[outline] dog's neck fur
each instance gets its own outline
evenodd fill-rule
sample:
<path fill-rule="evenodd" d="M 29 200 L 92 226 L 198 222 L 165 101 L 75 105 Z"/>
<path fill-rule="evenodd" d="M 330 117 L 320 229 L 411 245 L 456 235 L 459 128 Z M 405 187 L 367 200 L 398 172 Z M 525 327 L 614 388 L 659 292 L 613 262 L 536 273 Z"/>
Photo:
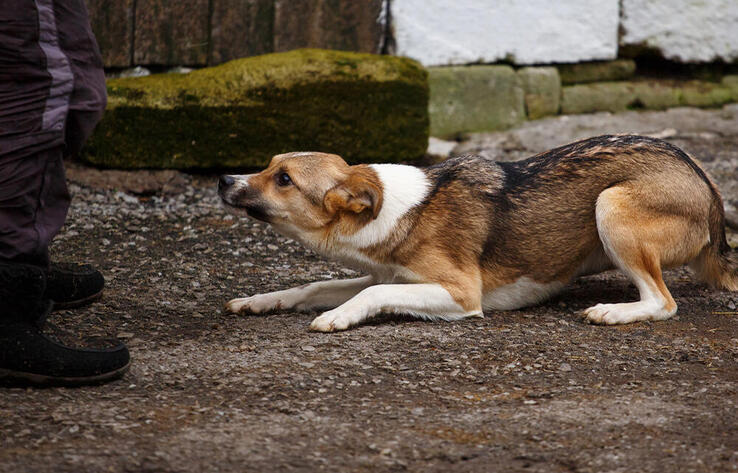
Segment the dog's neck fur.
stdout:
<path fill-rule="evenodd" d="M 412 166 L 392 164 L 373 164 L 369 167 L 376 173 L 382 185 L 383 203 L 377 218 L 370 220 L 367 224 L 351 235 L 334 233 L 327 239 L 319 232 L 311 234 L 299 230 L 288 225 L 272 225 L 279 233 L 299 241 L 309 248 L 331 259 L 337 260 L 354 269 L 372 274 L 379 280 L 386 282 L 401 281 L 414 281 L 419 278 L 400 266 L 380 263 L 375 261 L 362 251 L 372 246 L 385 243 L 398 228 L 399 223 L 407 213 L 426 199 L 431 187 L 431 182 L 422 170 Z"/>
<path fill-rule="evenodd" d="M 409 210 L 423 201 L 427 195 L 431 184 L 424 172 L 420 169 L 412 166 L 392 164 L 373 164 L 369 167 L 376 172 L 382 184 L 383 190 L 383 203 L 377 218 L 371 221 L 354 234 L 339 236 L 338 241 L 343 244 L 357 250 L 366 248 L 386 240 L 395 228 L 398 222 Z"/>

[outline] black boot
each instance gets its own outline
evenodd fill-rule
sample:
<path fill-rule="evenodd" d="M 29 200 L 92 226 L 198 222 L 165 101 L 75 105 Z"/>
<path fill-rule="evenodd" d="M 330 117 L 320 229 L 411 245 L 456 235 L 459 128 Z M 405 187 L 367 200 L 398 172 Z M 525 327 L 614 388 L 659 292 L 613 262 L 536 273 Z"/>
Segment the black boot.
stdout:
<path fill-rule="evenodd" d="M 45 297 L 54 301 L 54 309 L 68 309 L 82 306 L 100 298 L 104 287 L 104 279 L 101 273 L 89 265 L 62 263 L 51 263 L 47 273 L 47 281 Z"/>
<path fill-rule="evenodd" d="M 42 333 L 41 328 L 53 305 L 50 299 L 44 297 L 46 289 L 46 275 L 43 269 L 30 265 L 0 262 L 0 383 L 17 385 L 76 385 L 95 384 L 119 378 L 129 367 L 129 354 L 127 348 L 119 343 L 109 349 L 82 349 L 66 347 L 51 339 Z"/>

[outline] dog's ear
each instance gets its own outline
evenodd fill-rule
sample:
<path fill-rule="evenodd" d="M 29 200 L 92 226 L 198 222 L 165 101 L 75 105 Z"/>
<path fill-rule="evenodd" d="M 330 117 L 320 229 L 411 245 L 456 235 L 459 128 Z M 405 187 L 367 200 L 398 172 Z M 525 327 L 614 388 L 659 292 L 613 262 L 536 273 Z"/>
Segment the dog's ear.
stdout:
<path fill-rule="evenodd" d="M 341 211 L 345 211 L 360 214 L 366 211 L 370 211 L 373 219 L 376 219 L 381 209 L 383 200 L 381 183 L 373 170 L 364 169 L 352 173 L 341 183 L 330 189 L 325 195 L 323 201 L 324 206 L 329 214 L 333 215 Z"/>

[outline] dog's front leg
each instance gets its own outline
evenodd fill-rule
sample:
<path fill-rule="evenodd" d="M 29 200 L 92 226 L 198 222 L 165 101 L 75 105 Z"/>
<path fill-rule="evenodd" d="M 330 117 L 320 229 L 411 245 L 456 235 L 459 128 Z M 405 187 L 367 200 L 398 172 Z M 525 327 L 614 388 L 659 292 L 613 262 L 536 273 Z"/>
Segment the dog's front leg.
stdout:
<path fill-rule="evenodd" d="M 227 303 L 226 310 L 233 313 L 244 314 L 250 313 L 254 314 L 283 309 L 309 310 L 334 308 L 345 302 L 364 289 L 375 283 L 373 276 L 367 276 L 359 278 L 344 280 L 336 280 L 320 281 L 289 289 L 242 298 L 234 299 Z"/>
<path fill-rule="evenodd" d="M 315 331 L 330 332 L 344 330 L 382 312 L 406 314 L 428 319 L 456 320 L 467 317 L 482 317 L 481 308 L 476 310 L 465 310 L 451 295 L 444 287 L 438 284 L 382 284 L 366 288 L 345 303 L 332 310 L 323 313 L 311 323 L 310 328 Z"/>

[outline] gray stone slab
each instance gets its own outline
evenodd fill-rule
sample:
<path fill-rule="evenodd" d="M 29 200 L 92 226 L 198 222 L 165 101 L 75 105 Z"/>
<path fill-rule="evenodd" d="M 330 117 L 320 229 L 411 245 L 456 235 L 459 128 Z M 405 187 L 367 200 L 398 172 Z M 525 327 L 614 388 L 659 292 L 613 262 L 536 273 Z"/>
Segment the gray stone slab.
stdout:
<path fill-rule="evenodd" d="M 479 0 L 391 0 L 391 16 L 398 54 L 413 58 L 428 66 L 471 64 L 503 61 L 519 65 L 529 65 L 613 59 L 617 57 L 617 46 L 619 15 L 619 0 L 577 0 L 555 1 L 545 0 L 505 1 Z"/>
<path fill-rule="evenodd" d="M 657 52 L 667 59 L 686 63 L 719 61 L 732 62 L 738 60 L 738 2 L 734 0 L 621 0 L 621 25 L 620 46 L 635 54 L 644 50 Z"/>

